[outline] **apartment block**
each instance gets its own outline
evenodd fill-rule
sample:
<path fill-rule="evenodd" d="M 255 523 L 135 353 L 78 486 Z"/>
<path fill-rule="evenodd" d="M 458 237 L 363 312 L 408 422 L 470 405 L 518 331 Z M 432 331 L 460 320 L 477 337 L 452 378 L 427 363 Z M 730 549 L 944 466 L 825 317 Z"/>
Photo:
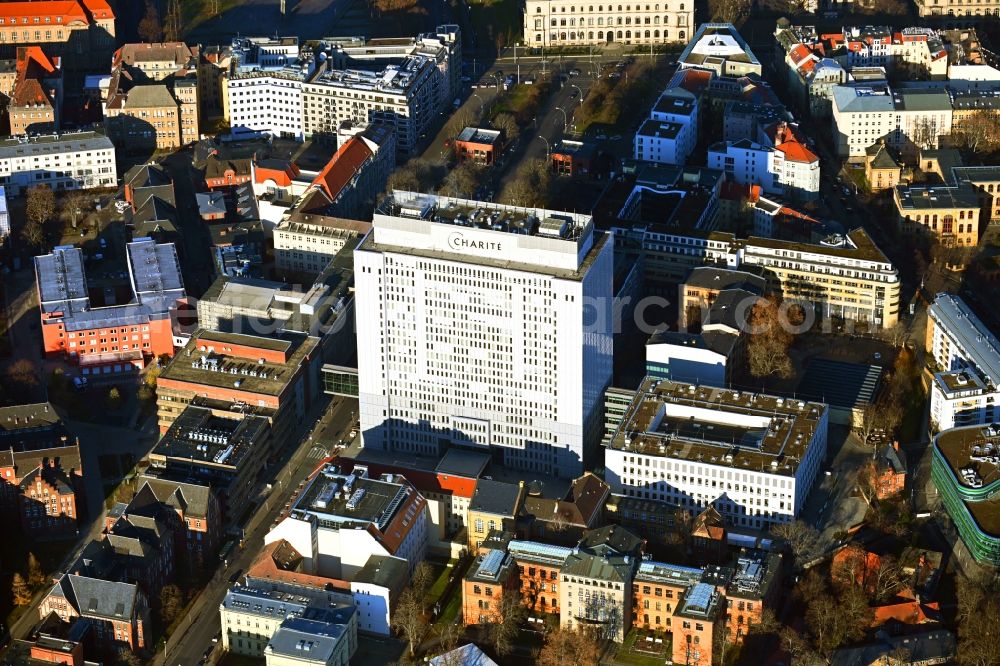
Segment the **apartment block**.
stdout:
<path fill-rule="evenodd" d="M 605 447 L 606 479 L 614 492 L 633 497 L 665 501 L 696 514 L 711 504 L 733 525 L 760 529 L 793 520 L 800 512 L 825 456 L 829 413 L 823 404 L 648 378 L 643 381 L 618 430 Z"/>
<path fill-rule="evenodd" d="M 266 586 L 251 585 L 252 578 L 246 586 L 236 585 L 227 592 L 219 607 L 223 648 L 228 652 L 248 657 L 265 658 L 265 663 L 274 665 L 319 663 L 332 666 L 347 666 L 358 648 L 358 626 L 357 611 L 351 596 L 340 591 L 272 581 Z"/>
<path fill-rule="evenodd" d="M 695 8 L 693 3 L 679 3 L 664 2 L 648 4 L 632 3 L 622 6 L 602 3 L 594 4 L 581 4 L 571 0 L 527 0 L 523 14 L 523 32 L 526 46 L 539 47 L 555 47 L 580 45 L 631 44 L 657 44 L 687 41 L 694 29 Z"/>
<path fill-rule="evenodd" d="M 195 143 L 199 137 L 199 112 L 198 91 L 199 47 L 189 47 L 181 42 L 151 44 L 144 43 L 123 45 L 114 55 L 111 78 L 104 102 L 104 113 L 110 138 L 129 150 L 150 148 L 171 149 Z"/>
<path fill-rule="evenodd" d="M 951 135 L 953 109 L 950 95 L 942 88 L 913 89 L 901 88 L 892 91 L 886 83 L 860 83 L 834 87 L 832 122 L 836 138 L 838 155 L 853 160 L 863 160 L 867 148 L 884 138 L 888 145 L 906 155 L 915 157 L 921 149 L 937 148 L 941 138 Z"/>
<path fill-rule="evenodd" d="M 299 48 L 295 38 L 269 40 L 239 39 L 234 42 L 232 63 L 226 83 L 226 113 L 235 133 L 264 133 L 301 140 L 305 138 L 334 142 L 342 125 L 383 124 L 394 130 L 398 154 L 405 155 L 412 153 L 441 110 L 450 104 L 458 84 L 461 56 L 461 37 L 457 26 L 445 25 L 411 40 L 351 40 L 324 42 Z"/>
<path fill-rule="evenodd" d="M 39 299 L 44 351 L 47 356 L 67 359 L 80 366 L 82 375 L 107 374 L 141 369 L 153 359 L 163 355 L 172 355 L 174 350 L 174 328 L 178 307 L 186 299 L 174 244 L 159 244 L 148 238 L 140 238 L 126 245 L 129 278 L 128 299 L 123 303 L 97 301 L 88 288 L 82 250 L 72 246 L 58 246 L 51 253 L 34 258 Z"/>
<path fill-rule="evenodd" d="M 678 165 L 684 165 L 698 141 L 700 105 L 698 97 L 683 88 L 678 87 L 666 89 L 651 109 L 649 117 L 640 127 L 634 138 L 634 158 L 641 161 Z"/>
<path fill-rule="evenodd" d="M 84 71 L 105 67 L 115 47 L 115 15 L 107 0 L 20 0 L 0 4 L 0 51 L 7 57 L 13 56 L 17 47 L 43 45 L 47 53 L 65 58 L 68 67 L 74 70 L 74 81 L 81 80 Z"/>
<path fill-rule="evenodd" d="M 164 479 L 173 479 L 204 485 L 219 496 L 224 515 L 230 518 L 237 518 L 252 499 L 257 483 L 257 478 L 267 458 L 273 453 L 268 418 L 254 414 L 232 415 L 228 413 L 217 414 L 203 407 L 188 405 L 160 439 L 148 455 L 149 467 L 146 474 Z"/>
<path fill-rule="evenodd" d="M 760 185 L 765 193 L 786 196 L 794 200 L 807 201 L 815 200 L 819 196 L 820 182 L 820 158 L 803 144 L 785 122 L 762 132 L 763 143 L 744 139 L 734 142 L 721 142 L 711 145 L 708 150 L 708 167 L 725 171 L 728 180 L 745 185 Z"/>
<path fill-rule="evenodd" d="M 742 270 L 763 271 L 769 276 L 769 289 L 781 292 L 784 299 L 804 305 L 819 318 L 835 317 L 888 328 L 899 320 L 900 284 L 898 271 L 861 227 L 843 234 L 832 235 L 815 242 L 793 241 L 756 237 L 741 239 L 732 234 L 714 231 L 695 231 L 681 232 L 674 228 L 653 224 L 635 230 L 619 222 L 620 226 L 613 229 L 617 243 L 636 242 L 643 248 L 645 280 L 649 286 L 673 294 L 693 268 L 708 265 Z"/>
<path fill-rule="evenodd" d="M 957 294 L 940 293 L 928 309 L 928 320 L 926 336 L 926 350 L 933 360 L 937 370 L 931 385 L 930 416 L 934 429 L 941 430 L 962 426 L 986 424 L 1000 421 L 1000 414 L 997 410 L 1000 382 L 1000 341 Z"/>
<path fill-rule="evenodd" d="M 117 185 L 117 165 L 114 143 L 103 134 L 89 131 L 4 139 L 0 139 L 0 183 L 11 197 L 19 196 L 27 188 L 43 185 L 50 187 L 55 191 L 113 187 Z"/>

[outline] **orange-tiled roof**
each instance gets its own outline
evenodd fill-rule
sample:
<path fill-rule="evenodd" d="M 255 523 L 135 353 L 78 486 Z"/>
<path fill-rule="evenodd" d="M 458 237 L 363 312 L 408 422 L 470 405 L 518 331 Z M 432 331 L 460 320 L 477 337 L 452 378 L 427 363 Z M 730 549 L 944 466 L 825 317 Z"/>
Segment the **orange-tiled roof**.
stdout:
<path fill-rule="evenodd" d="M 793 63 L 797 65 L 804 60 L 808 59 L 812 55 L 812 51 L 804 44 L 798 44 L 788 53 Z"/>
<path fill-rule="evenodd" d="M 314 180 L 312 185 L 321 188 L 332 202 L 350 181 L 361 167 L 373 154 L 371 150 L 364 141 L 356 137 L 352 137 L 344 143 Z"/>
<path fill-rule="evenodd" d="M 83 4 L 90 13 L 95 19 L 114 19 L 114 13 L 107 0 L 82 0 Z"/>
<path fill-rule="evenodd" d="M 691 68 L 678 73 L 680 76 L 675 79 L 676 85 L 696 95 L 700 95 L 709 85 L 713 76 L 713 72 L 706 70 Z"/>
<path fill-rule="evenodd" d="M 752 184 L 742 184 L 732 181 L 727 180 L 722 185 L 720 192 L 720 198 L 727 200 L 740 201 L 745 200 L 751 203 L 756 202 L 760 197 L 762 189 L 761 186 Z"/>
<path fill-rule="evenodd" d="M 258 163 L 254 167 L 255 181 L 258 184 L 262 184 L 268 180 L 273 180 L 276 185 L 284 187 L 290 186 L 293 178 L 297 176 L 300 172 L 297 166 L 293 163 L 287 161 L 282 168 L 277 168 L 277 165 L 271 166 L 270 164 L 263 166 Z"/>
<path fill-rule="evenodd" d="M 819 158 L 803 144 L 792 128 L 782 121 L 768 126 L 765 130 L 767 136 L 771 138 L 773 145 L 783 153 L 786 160 L 807 163 L 817 162 Z"/>
<path fill-rule="evenodd" d="M 908 601 L 906 602 L 898 603 L 875 607 L 872 627 L 880 627 L 892 619 L 904 624 L 911 625 L 923 624 L 936 621 L 940 608 L 937 602 L 922 604 L 916 601 Z"/>
<path fill-rule="evenodd" d="M 0 19 L 7 21 L 17 19 L 17 23 L 21 25 L 21 19 L 31 20 L 36 17 L 43 19 L 47 17 L 51 18 L 53 24 L 65 25 L 75 21 L 89 23 L 89 19 L 83 8 L 77 0 L 45 0 L 34 2 L 26 1 L 6 2 L 0 3 Z"/>
<path fill-rule="evenodd" d="M 23 78 L 43 78 L 44 76 L 53 74 L 58 70 L 53 61 L 45 54 L 41 47 L 32 45 L 34 46 L 20 47 L 17 49 L 15 70 L 18 77 Z"/>

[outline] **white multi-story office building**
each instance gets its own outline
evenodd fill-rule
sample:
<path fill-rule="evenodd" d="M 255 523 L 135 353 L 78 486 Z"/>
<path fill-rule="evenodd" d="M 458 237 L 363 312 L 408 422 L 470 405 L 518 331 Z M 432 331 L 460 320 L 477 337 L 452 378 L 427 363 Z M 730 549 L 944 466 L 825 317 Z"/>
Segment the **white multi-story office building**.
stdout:
<path fill-rule="evenodd" d="M 459 83 L 461 44 L 459 29 L 453 25 L 445 25 L 411 40 L 365 40 L 347 38 L 311 44 L 292 54 L 289 40 L 238 40 L 234 42 L 231 69 L 226 85 L 226 108 L 233 131 L 258 132 L 297 139 L 312 138 L 335 143 L 338 131 L 343 124 L 358 125 L 377 123 L 391 126 L 395 133 L 397 151 L 402 154 L 411 153 L 439 114 L 451 101 Z"/>
<path fill-rule="evenodd" d="M 863 159 L 867 148 L 884 138 L 888 145 L 912 157 L 922 149 L 937 148 L 941 137 L 950 135 L 953 112 L 951 97 L 944 89 L 920 88 L 891 90 L 886 83 L 833 86 L 833 126 L 839 155 L 851 159 Z"/>
<path fill-rule="evenodd" d="M 759 528 L 792 521 L 800 513 L 827 451 L 828 407 L 824 404 L 649 378 L 643 381 L 616 432 L 605 446 L 606 480 L 615 492 L 631 497 L 669 502 L 696 513 L 712 505 L 735 526 Z"/>
<path fill-rule="evenodd" d="M 594 45 L 618 43 L 629 44 L 653 44 L 688 41 L 694 28 L 695 3 L 690 0 L 657 0 L 653 2 L 638 2 L 631 0 L 624 5 L 600 0 L 596 3 L 585 3 L 574 0 L 526 0 L 523 16 L 523 32 L 526 46 L 538 47 L 581 45 Z"/>
<path fill-rule="evenodd" d="M 612 326 L 611 315 L 613 249 L 610 237 L 595 231 L 591 216 L 394 191 L 376 208 L 372 231 L 355 252 L 356 303 L 358 311 L 360 417 L 364 447 L 434 455 L 452 445 L 491 451 L 506 467 L 572 477 L 581 474 L 600 436 L 601 399 L 612 373 Z"/>
<path fill-rule="evenodd" d="M 56 191 L 107 187 L 114 187 L 117 183 L 116 153 L 113 143 L 105 135 L 95 132 L 86 131 L 69 133 L 13 138 L 0 141 L 0 185 L 4 186 L 9 196 L 18 196 L 26 188 L 44 184 Z"/>
<path fill-rule="evenodd" d="M 1000 341 L 971 310 L 960 296 L 940 292 L 928 309 L 928 322 L 926 336 L 926 349 L 938 367 L 931 388 L 931 423 L 938 431 L 960 426 L 980 425 L 1000 421 Z"/>

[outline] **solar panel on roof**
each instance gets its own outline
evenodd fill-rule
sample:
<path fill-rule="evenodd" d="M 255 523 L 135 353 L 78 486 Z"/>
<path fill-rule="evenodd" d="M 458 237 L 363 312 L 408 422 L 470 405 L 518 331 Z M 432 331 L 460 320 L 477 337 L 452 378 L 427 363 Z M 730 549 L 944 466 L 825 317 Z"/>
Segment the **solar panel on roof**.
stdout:
<path fill-rule="evenodd" d="M 504 559 L 504 552 L 495 550 L 488 553 L 484 558 L 479 568 L 479 573 L 484 576 L 493 577 L 498 575 Z"/>
<path fill-rule="evenodd" d="M 712 586 L 706 583 L 698 583 L 692 589 L 685 604 L 687 608 L 705 611 L 707 610 L 711 600 L 713 590 Z"/>

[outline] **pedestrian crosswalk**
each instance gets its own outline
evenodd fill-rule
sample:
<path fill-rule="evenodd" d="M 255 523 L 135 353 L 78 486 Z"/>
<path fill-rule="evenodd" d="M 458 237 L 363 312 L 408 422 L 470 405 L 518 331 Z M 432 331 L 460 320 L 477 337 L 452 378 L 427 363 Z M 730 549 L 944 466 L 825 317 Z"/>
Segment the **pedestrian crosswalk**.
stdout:
<path fill-rule="evenodd" d="M 313 446 L 310 450 L 307 456 L 308 460 L 318 460 L 325 457 L 329 455 L 328 451 L 324 448 L 319 446 Z"/>

